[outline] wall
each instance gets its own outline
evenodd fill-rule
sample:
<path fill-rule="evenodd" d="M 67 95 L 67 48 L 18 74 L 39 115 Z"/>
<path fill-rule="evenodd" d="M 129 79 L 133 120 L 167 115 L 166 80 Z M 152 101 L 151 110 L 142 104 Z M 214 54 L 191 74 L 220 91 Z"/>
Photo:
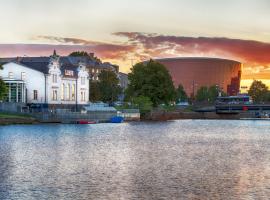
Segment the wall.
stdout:
<path fill-rule="evenodd" d="M 45 103 L 45 79 L 44 74 L 40 72 L 18 64 L 10 62 L 12 63 L 3 64 L 3 70 L 0 70 L 0 75 L 4 78 L 8 78 L 9 74 L 9 72 L 13 72 L 13 78 L 19 80 L 21 80 L 21 73 L 24 72 L 26 73 L 26 77 L 25 82 L 27 90 L 27 103 Z M 34 90 L 38 90 L 38 99 L 34 101 L 33 96 Z"/>

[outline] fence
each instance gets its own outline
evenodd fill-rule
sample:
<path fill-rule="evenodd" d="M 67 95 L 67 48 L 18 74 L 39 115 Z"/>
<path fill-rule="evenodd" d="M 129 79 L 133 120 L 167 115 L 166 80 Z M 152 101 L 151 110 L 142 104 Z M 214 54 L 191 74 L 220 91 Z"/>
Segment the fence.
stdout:
<path fill-rule="evenodd" d="M 46 122 L 65 123 L 74 123 L 80 120 L 84 120 L 100 122 L 106 122 L 110 121 L 111 118 L 117 115 L 117 112 L 111 112 L 105 111 L 107 112 L 101 112 L 98 111 L 94 112 L 83 113 L 77 112 L 65 112 L 49 113 L 51 112 L 43 113 L 37 113 L 31 114 L 40 121 L 42 122 Z"/>

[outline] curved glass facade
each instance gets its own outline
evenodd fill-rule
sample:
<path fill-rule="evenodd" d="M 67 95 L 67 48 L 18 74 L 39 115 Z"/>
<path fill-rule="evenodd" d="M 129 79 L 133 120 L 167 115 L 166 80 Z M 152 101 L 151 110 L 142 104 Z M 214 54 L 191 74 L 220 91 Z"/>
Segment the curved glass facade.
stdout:
<path fill-rule="evenodd" d="M 4 99 L 5 102 L 22 103 L 26 103 L 26 90 L 24 81 L 18 80 L 5 80 L 4 78 L 5 85 L 6 83 L 7 91 L 7 92 Z"/>
<path fill-rule="evenodd" d="M 155 60 L 163 64 L 167 68 L 171 75 L 176 88 L 181 83 L 189 96 L 196 94 L 196 92 L 200 87 L 205 86 L 210 87 L 208 86 L 216 85 L 229 95 L 237 95 L 240 89 L 241 73 L 242 64 L 239 62 L 231 60 L 214 58 L 197 58 L 189 57 L 185 58 L 177 58 L 159 59 Z"/>

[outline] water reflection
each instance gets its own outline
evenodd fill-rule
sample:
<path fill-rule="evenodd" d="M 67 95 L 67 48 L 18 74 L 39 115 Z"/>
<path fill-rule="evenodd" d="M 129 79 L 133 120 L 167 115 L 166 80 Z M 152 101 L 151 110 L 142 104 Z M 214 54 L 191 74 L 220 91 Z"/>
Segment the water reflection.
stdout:
<path fill-rule="evenodd" d="M 186 120 L 163 123 L 100 124 L 96 125 L 47 125 L 25 126 L 10 126 L 0 127 L 0 199 L 267 199 L 270 195 L 270 122 L 234 121 L 212 121 Z"/>

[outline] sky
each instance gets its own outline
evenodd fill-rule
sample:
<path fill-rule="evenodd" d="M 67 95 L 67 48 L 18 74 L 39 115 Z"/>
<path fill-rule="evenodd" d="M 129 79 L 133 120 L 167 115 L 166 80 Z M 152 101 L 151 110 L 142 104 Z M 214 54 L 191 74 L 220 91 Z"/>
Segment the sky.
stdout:
<path fill-rule="evenodd" d="M 68 55 L 71 51 L 81 50 L 93 52 L 104 61 L 109 61 L 120 66 L 120 71 L 127 72 L 134 63 L 151 58 L 175 57 L 188 56 L 215 57 L 233 59 L 243 63 L 243 80 L 260 79 L 268 80 L 270 76 L 270 0 L 264 0 L 142 0 L 42 0 L 0 0 L 1 9 L 0 16 L 1 21 L 0 42 L 0 57 L 19 56 L 49 56 L 55 48 L 60 55 Z"/>

